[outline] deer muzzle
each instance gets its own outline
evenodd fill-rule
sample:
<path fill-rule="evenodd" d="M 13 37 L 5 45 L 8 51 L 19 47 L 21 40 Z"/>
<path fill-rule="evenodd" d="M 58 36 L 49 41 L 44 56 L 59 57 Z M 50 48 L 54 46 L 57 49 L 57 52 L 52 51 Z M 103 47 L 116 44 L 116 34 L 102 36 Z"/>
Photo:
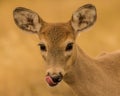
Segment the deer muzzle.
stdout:
<path fill-rule="evenodd" d="M 54 75 L 47 74 L 46 78 L 46 82 L 47 82 L 49 86 L 54 87 L 55 86 L 62 80 L 63 76 L 60 72 L 59 74 L 52 74 Z"/>

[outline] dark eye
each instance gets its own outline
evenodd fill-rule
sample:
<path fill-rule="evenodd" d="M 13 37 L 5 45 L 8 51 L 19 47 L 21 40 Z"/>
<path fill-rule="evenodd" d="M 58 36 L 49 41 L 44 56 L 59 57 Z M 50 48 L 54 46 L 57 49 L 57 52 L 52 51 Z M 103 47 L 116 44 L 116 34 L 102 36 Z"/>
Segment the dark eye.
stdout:
<path fill-rule="evenodd" d="M 66 47 L 65 51 L 71 51 L 73 48 L 73 43 L 68 43 L 68 45 Z"/>
<path fill-rule="evenodd" d="M 37 44 L 40 46 L 40 50 L 43 51 L 47 51 L 46 48 L 47 47 L 43 44 Z"/>

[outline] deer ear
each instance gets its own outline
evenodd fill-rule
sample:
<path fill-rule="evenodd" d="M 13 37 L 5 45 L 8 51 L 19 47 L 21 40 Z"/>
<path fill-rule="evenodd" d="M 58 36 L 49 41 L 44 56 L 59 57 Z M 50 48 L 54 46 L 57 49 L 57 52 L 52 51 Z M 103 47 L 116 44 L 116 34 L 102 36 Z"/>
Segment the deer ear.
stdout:
<path fill-rule="evenodd" d="M 39 15 L 31 10 L 30 10 L 26 8 L 21 7 L 17 7 L 13 12 L 13 14 L 14 20 L 17 26 L 22 29 L 28 31 L 35 33 L 39 32 L 44 22 L 43 21 L 39 16 Z"/>
<path fill-rule="evenodd" d="M 73 26 L 74 31 L 79 32 L 92 26 L 96 20 L 97 14 L 96 15 L 96 10 L 95 6 L 94 6 L 90 4 L 87 4 L 79 8 L 77 9 L 79 10 L 77 10 L 73 13 L 71 23 L 70 21 L 72 28 Z"/>

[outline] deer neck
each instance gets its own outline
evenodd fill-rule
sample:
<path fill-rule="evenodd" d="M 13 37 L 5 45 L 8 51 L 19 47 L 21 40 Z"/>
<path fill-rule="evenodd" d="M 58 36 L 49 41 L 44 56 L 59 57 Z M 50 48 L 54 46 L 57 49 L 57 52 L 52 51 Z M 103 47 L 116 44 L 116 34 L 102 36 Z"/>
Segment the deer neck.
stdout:
<path fill-rule="evenodd" d="M 76 53 L 76 57 L 74 59 L 74 64 L 71 65 L 71 69 L 70 70 L 65 76 L 64 81 L 72 88 L 75 93 L 80 94 L 82 95 L 80 96 L 89 96 L 84 94 L 89 94 L 90 91 L 93 86 L 93 84 L 92 86 L 93 82 L 97 82 L 99 79 L 100 78 L 101 78 L 101 72 L 98 71 L 101 71 L 98 66 L 98 69 L 95 63 L 95 60 L 86 55 L 78 46 L 76 49 L 77 50 Z M 96 76 L 99 76 L 100 76 L 100 77 L 99 77 L 96 80 Z"/>

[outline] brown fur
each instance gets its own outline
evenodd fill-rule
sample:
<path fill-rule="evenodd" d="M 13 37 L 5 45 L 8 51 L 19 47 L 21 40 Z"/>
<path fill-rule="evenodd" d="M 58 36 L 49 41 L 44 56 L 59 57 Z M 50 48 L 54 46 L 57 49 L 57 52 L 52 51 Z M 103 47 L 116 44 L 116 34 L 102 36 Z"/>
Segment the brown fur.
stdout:
<path fill-rule="evenodd" d="M 64 81 L 73 89 L 77 96 L 119 96 L 120 92 L 120 70 L 119 72 L 120 66 L 120 52 L 108 53 L 103 54 L 95 58 L 92 58 L 88 56 L 75 44 L 75 50 L 73 51 L 73 55 L 72 55 L 67 67 L 67 63 L 64 68 L 65 68 L 66 73 L 64 77 Z M 61 44 L 68 39 L 69 35 L 74 41 L 75 33 L 74 35 L 73 31 L 71 35 L 70 32 L 69 32 L 65 30 L 70 25 L 66 25 L 66 28 L 64 29 L 63 25 L 60 26 L 56 24 L 53 26 L 45 27 L 46 32 L 44 35 L 47 39 L 48 42 L 51 42 L 51 50 L 55 48 L 58 49 L 59 49 L 59 45 Z M 55 55 L 54 59 L 51 57 L 49 57 L 51 62 L 51 60 L 55 60 L 52 63 L 55 61 L 60 63 L 59 64 L 59 66 L 62 66 L 63 65 L 61 64 L 65 62 L 59 62 L 61 61 L 64 61 L 63 57 L 58 57 L 61 56 L 61 52 L 57 50 L 55 51 L 50 54 Z M 52 66 L 58 65 L 54 63 L 50 68 L 54 69 L 51 71 L 50 69 L 50 72 L 56 72 L 55 68 Z M 56 40 L 55 38 L 54 40 L 52 39 L 57 37 L 56 36 L 58 36 Z M 56 33 L 60 31 L 62 33 Z M 61 34 L 62 35 L 59 35 L 57 34 Z M 51 32 L 51 34 L 48 33 Z M 59 69 L 60 68 L 56 69 L 59 70 Z M 66 35 L 66 34 L 67 34 L 67 38 Z M 55 35 L 54 34 L 55 31 Z M 55 43 L 55 47 L 54 45 Z M 59 61 L 57 60 L 61 60 Z M 72 31 L 72 28 L 71 30 Z M 52 34 L 54 35 L 51 35 Z"/>
<path fill-rule="evenodd" d="M 92 58 L 86 55 L 78 46 L 75 41 L 79 31 L 86 29 L 93 25 L 96 20 L 96 7 L 90 4 L 86 4 L 78 9 L 73 15 L 71 20 L 67 23 L 63 23 L 49 24 L 45 22 L 34 12 L 25 8 L 17 8 L 14 12 L 14 17 L 15 21 L 18 21 L 16 23 L 21 29 L 33 32 L 34 33 L 36 32 L 38 35 L 40 40 L 40 44 L 44 44 L 45 48 L 46 46 L 46 51 L 41 50 L 41 53 L 48 67 L 47 71 L 47 75 L 48 73 L 52 76 L 53 74 L 58 75 L 60 72 L 63 76 L 63 79 L 73 90 L 77 96 L 119 96 L 120 94 L 120 52 L 116 52 L 107 54 L 107 53 L 101 55 L 95 58 Z M 72 50 L 66 51 L 66 46 L 70 43 L 74 44 Z M 28 17 L 29 17 L 31 21 L 29 23 Z M 28 24 L 32 22 L 32 26 Z"/>
<path fill-rule="evenodd" d="M 47 39 L 47 40 L 51 45 L 51 43 L 57 45 L 55 44 L 59 43 L 60 40 L 64 40 L 63 41 L 68 37 L 68 33 L 69 34 L 74 34 L 71 29 L 72 29 L 67 22 L 65 25 L 64 23 L 60 23 L 56 24 L 48 24 L 45 26 L 44 27 L 39 34 L 40 38 L 43 33 L 46 37 L 45 39 Z M 75 35 L 71 35 L 73 36 Z"/>
<path fill-rule="evenodd" d="M 75 92 L 77 95 L 78 96 L 119 96 L 120 92 L 120 70 L 119 72 L 120 66 L 120 52 L 112 53 L 102 56 L 99 57 L 94 59 L 89 57 L 80 49 L 78 49 L 76 60 L 76 65 L 75 63 L 68 74 L 67 72 L 67 76 L 66 74 L 64 81 L 65 80 Z"/>

